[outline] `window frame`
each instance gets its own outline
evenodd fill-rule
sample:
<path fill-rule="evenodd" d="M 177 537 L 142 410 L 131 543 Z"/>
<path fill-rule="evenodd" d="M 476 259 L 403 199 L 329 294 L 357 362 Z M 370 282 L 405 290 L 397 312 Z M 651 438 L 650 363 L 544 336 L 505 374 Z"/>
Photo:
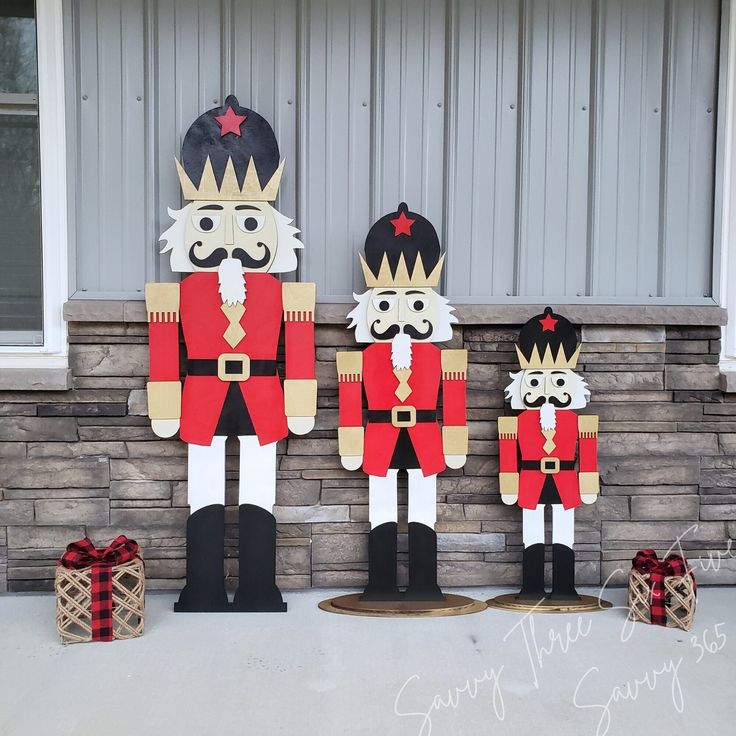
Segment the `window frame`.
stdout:
<path fill-rule="evenodd" d="M 43 305 L 43 342 L 39 345 L 0 345 L 0 388 L 26 388 L 34 386 L 46 389 L 63 389 L 69 387 L 68 347 L 66 326 L 63 316 L 63 305 L 68 297 L 67 151 L 66 130 L 62 0 L 36 0 L 36 22 L 38 77 L 39 148 L 41 181 L 41 210 Z"/>

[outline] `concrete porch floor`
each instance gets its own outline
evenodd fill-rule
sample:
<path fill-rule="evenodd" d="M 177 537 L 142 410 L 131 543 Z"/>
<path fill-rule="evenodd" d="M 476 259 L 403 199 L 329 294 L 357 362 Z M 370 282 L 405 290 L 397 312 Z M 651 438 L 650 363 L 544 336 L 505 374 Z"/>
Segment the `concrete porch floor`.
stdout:
<path fill-rule="evenodd" d="M 673 732 L 697 734 L 732 732 L 736 718 L 736 588 L 700 588 L 696 621 L 690 633 L 626 622 L 626 590 L 614 589 L 605 596 L 617 607 L 610 611 L 576 615 L 521 615 L 493 609 L 460 618 L 380 619 L 333 615 L 317 610 L 318 601 L 344 591 L 315 590 L 285 593 L 290 613 L 249 615 L 173 615 L 174 594 L 148 594 L 145 636 L 133 641 L 61 646 L 55 630 L 53 595 L 0 595 L 0 731 L 4 736 L 240 734 L 249 736 L 367 734 L 396 735 L 555 734 L 594 736 Z M 477 588 L 455 591 L 483 599 L 508 589 Z"/>

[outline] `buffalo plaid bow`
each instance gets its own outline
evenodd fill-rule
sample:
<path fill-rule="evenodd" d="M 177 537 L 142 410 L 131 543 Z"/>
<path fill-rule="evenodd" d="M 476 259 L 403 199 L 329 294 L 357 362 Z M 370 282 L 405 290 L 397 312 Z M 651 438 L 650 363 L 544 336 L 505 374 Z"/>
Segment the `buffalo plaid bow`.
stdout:
<path fill-rule="evenodd" d="M 131 561 L 138 557 L 139 547 L 137 543 L 120 534 L 104 551 L 97 550 L 88 537 L 68 545 L 66 551 L 57 564 L 69 569 L 83 569 L 91 566 L 91 621 L 93 641 L 113 641 L 112 594 L 112 567 Z"/>
<path fill-rule="evenodd" d="M 695 578 L 685 559 L 677 554 L 670 554 L 663 560 L 659 560 L 656 552 L 652 549 L 641 549 L 632 560 L 633 567 L 640 573 L 650 575 L 649 582 L 651 592 L 650 597 L 650 615 L 652 624 L 666 626 L 666 597 L 664 585 L 664 577 L 690 575 L 693 581 L 693 588 L 695 588 Z"/>

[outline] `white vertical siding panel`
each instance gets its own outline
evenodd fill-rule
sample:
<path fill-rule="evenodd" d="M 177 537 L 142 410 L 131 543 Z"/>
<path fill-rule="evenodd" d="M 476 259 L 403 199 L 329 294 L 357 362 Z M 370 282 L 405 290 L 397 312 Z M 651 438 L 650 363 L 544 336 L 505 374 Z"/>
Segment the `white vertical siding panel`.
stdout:
<path fill-rule="evenodd" d="M 592 208 L 592 293 L 601 296 L 649 297 L 658 295 L 658 253 L 662 84 L 662 71 L 665 1 L 659 0 L 641 3 L 637 0 L 608 0 L 601 3 L 597 28 L 598 48 L 595 112 L 595 163 Z"/>
<path fill-rule="evenodd" d="M 317 281 L 319 298 L 350 301 L 352 288 L 360 288 L 356 267 L 356 253 L 362 245 L 369 225 L 370 179 L 371 21 L 371 6 L 367 0 L 305 0 L 302 4 L 301 26 L 302 36 L 299 151 L 299 221 L 308 242 L 302 257 L 302 278 Z"/>
<path fill-rule="evenodd" d="M 449 137 L 447 149 L 447 292 L 455 297 L 488 297 L 510 295 L 514 289 L 516 229 L 518 54 L 519 3 L 515 0 L 455 0 L 452 8 L 449 68 Z"/>
<path fill-rule="evenodd" d="M 519 245 L 519 295 L 524 296 L 559 296 L 574 297 L 584 295 L 586 285 L 588 210 L 588 183 L 591 8 L 591 0 L 531 0 L 525 7 L 525 64 L 522 157 L 522 176 Z"/>
<path fill-rule="evenodd" d="M 377 218 L 396 208 L 400 201 L 406 201 L 410 209 L 423 214 L 431 220 L 439 234 L 443 232 L 445 93 L 445 23 L 446 10 L 444 0 L 378 0 L 377 7 L 376 70 L 375 74 L 376 104 L 374 119 L 376 148 L 373 217 Z"/>
<path fill-rule="evenodd" d="M 715 100 L 717 81 L 718 28 L 720 17 L 720 4 L 715 0 L 672 0 L 669 29 L 670 47 L 666 92 L 668 103 L 666 122 L 665 159 L 662 175 L 665 186 L 662 204 L 663 295 L 670 297 L 699 297 L 711 295 L 712 289 L 713 190 L 715 136 Z"/>

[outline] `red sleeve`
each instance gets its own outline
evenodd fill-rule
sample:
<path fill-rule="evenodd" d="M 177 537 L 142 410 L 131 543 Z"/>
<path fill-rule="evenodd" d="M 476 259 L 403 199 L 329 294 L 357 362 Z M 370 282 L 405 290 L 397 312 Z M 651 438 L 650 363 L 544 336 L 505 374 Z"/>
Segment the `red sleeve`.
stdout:
<path fill-rule="evenodd" d="M 517 438 L 501 438 L 499 441 L 499 472 L 506 473 L 514 473 L 518 472 Z"/>
<path fill-rule="evenodd" d="M 314 320 L 310 319 L 302 321 L 295 321 L 288 319 L 285 324 L 286 379 L 315 379 L 315 371 Z"/>
<path fill-rule="evenodd" d="M 343 427 L 356 426 L 362 426 L 362 383 L 359 377 L 354 380 L 339 380 L 339 426 Z"/>
<path fill-rule="evenodd" d="M 465 426 L 467 421 L 466 416 L 466 379 L 449 379 L 445 378 L 443 381 L 443 424 L 446 426 Z"/>
<path fill-rule="evenodd" d="M 579 439 L 579 472 L 598 472 L 597 455 L 597 435 L 581 435 Z"/>
<path fill-rule="evenodd" d="M 153 382 L 160 381 L 176 381 L 180 380 L 179 369 L 179 322 L 173 321 L 153 321 L 149 323 L 149 380 Z"/>

